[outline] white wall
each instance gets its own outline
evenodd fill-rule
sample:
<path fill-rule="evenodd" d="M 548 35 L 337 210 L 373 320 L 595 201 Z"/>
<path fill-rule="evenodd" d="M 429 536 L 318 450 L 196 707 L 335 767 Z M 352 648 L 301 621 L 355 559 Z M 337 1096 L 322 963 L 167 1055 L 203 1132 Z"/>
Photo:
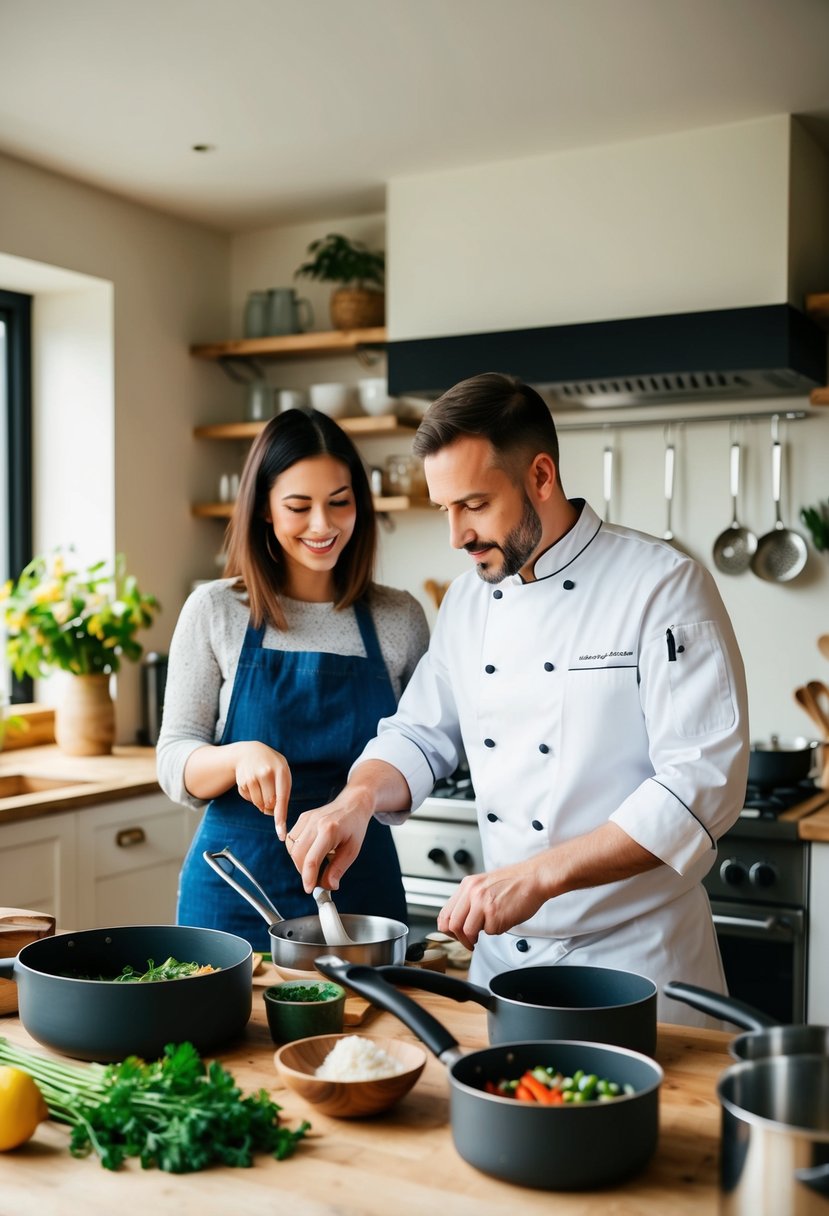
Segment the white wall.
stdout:
<path fill-rule="evenodd" d="M 213 495 L 221 464 L 220 453 L 192 440 L 192 426 L 221 414 L 223 377 L 216 367 L 191 358 L 189 344 L 228 335 L 229 237 L 189 224 L 10 158 L 0 156 L 0 254 L 31 262 L 30 278 L 0 285 L 43 294 L 56 266 L 111 284 L 111 321 L 104 320 L 103 305 L 78 297 L 75 338 L 84 338 L 70 353 L 72 390 L 81 394 L 90 385 L 99 405 L 104 393 L 110 397 L 108 417 L 76 424 L 87 408 L 82 399 L 69 403 L 64 395 L 67 377 L 58 371 L 59 358 L 46 373 L 40 347 L 37 364 L 45 371 L 35 389 L 38 411 L 63 413 L 58 456 L 49 456 L 49 477 L 36 469 L 37 534 L 45 542 L 63 530 L 64 511 L 79 512 L 77 544 L 108 543 L 101 530 L 111 530 L 115 550 L 123 552 L 142 589 L 156 593 L 164 606 L 160 619 L 141 636 L 146 648 L 165 649 L 191 580 L 210 572 L 221 537 L 189 515 L 192 500 Z M 140 714 L 139 669 L 129 664 L 118 679 L 118 738 L 133 742 Z M 36 301 L 54 339 L 61 330 L 59 301 Z M 110 328 L 111 343 L 100 346 L 101 324 Z M 93 498 L 107 520 L 89 506 Z"/>

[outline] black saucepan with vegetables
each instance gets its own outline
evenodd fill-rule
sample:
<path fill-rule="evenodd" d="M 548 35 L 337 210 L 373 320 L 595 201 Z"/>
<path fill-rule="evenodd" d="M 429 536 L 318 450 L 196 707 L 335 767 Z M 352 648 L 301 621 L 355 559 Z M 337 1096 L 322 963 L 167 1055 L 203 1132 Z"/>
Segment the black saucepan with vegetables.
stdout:
<path fill-rule="evenodd" d="M 331 954 L 315 959 L 316 968 L 331 979 L 354 990 L 401 1019 L 449 1069 L 451 1134 L 457 1151 L 466 1162 L 485 1173 L 511 1183 L 549 1190 L 588 1190 L 615 1184 L 643 1169 L 655 1151 L 658 1138 L 658 1096 L 663 1074 L 659 1065 L 640 1052 L 588 1042 L 552 1039 L 507 1043 L 464 1054 L 450 1032 L 417 1003 L 384 980 L 381 969 L 349 963 Z M 536 1101 L 519 1093 L 519 1085 L 531 1091 L 530 1077 L 551 1096 Z"/>
<path fill-rule="evenodd" d="M 656 1043 L 657 986 L 652 980 L 632 972 L 589 966 L 553 966 L 520 968 L 495 975 L 486 989 L 434 971 L 384 965 L 378 969 L 386 980 L 399 986 L 420 988 L 457 1001 L 476 1001 L 488 1010 L 488 1037 L 492 1044 L 523 1039 L 579 1039 L 625 1047 L 653 1055 Z"/>
<path fill-rule="evenodd" d="M 249 1019 L 252 1006 L 252 951 L 249 942 L 229 933 L 199 928 L 161 925 L 116 927 L 61 934 L 30 943 L 14 958 L 0 960 L 0 978 L 16 981 L 20 1018 L 25 1030 L 39 1043 L 77 1059 L 112 1062 L 132 1054 L 151 1060 L 161 1056 L 167 1044 L 189 1041 L 201 1052 L 209 1051 L 241 1034 Z"/>

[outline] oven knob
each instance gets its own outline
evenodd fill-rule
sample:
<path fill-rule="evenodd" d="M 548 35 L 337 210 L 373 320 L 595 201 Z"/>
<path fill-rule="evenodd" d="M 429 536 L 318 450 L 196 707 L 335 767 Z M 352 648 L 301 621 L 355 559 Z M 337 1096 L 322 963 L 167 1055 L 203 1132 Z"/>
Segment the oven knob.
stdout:
<path fill-rule="evenodd" d="M 768 862 L 757 862 L 751 866 L 749 873 L 750 880 L 755 885 L 759 887 L 766 888 L 774 885 L 776 878 L 776 871 Z"/>
<path fill-rule="evenodd" d="M 457 849 L 453 855 L 453 859 L 456 864 L 461 867 L 467 867 L 472 865 L 473 861 L 472 855 L 465 849 Z"/>
<path fill-rule="evenodd" d="M 731 858 L 723 862 L 720 868 L 720 876 L 723 882 L 732 886 L 740 886 L 748 876 L 745 867 L 735 859 Z"/>
<path fill-rule="evenodd" d="M 434 847 L 428 852 L 427 859 L 435 864 L 444 866 L 448 865 L 448 858 L 446 853 L 442 848 Z"/>

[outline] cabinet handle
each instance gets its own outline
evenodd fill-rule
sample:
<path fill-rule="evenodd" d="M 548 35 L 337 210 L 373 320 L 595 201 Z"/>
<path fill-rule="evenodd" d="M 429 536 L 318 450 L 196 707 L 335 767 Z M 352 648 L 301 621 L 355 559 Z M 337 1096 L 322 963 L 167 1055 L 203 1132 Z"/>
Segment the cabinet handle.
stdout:
<path fill-rule="evenodd" d="M 140 827 L 134 827 L 118 831 L 116 835 L 116 843 L 118 847 L 123 848 L 130 847 L 145 843 L 146 837 L 144 829 Z"/>

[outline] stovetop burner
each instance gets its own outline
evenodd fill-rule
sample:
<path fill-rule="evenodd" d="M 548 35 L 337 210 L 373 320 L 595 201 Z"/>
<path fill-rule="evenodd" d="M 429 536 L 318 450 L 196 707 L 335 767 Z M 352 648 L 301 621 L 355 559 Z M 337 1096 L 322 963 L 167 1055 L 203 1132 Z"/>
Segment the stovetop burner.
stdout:
<path fill-rule="evenodd" d="M 454 799 L 468 801 L 474 801 L 475 796 L 468 765 L 461 763 L 455 771 L 448 777 L 439 779 L 435 784 L 430 796 L 434 798 Z"/>
<path fill-rule="evenodd" d="M 781 812 L 791 809 L 812 798 L 821 791 L 814 779 L 806 779 L 792 786 L 769 787 L 752 784 L 748 786 L 741 817 L 775 819 Z"/>

